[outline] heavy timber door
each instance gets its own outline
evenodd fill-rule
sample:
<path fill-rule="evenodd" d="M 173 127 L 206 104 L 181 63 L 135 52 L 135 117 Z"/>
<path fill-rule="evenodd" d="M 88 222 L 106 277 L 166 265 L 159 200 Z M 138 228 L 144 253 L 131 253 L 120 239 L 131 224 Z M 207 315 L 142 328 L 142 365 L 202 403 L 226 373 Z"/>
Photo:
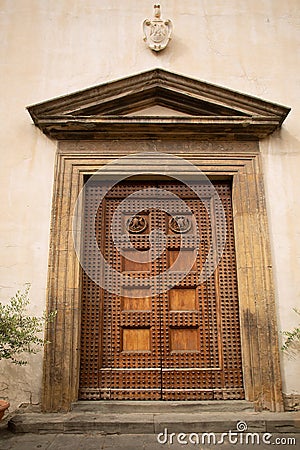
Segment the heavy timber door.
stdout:
<path fill-rule="evenodd" d="M 108 263 L 117 271 L 128 276 L 126 285 L 122 285 L 122 294 L 100 289 L 84 272 L 82 286 L 82 305 L 80 399 L 148 399 L 183 400 L 244 399 L 240 339 L 238 302 L 230 184 L 226 183 L 215 183 L 214 187 L 222 202 L 226 217 L 226 242 L 221 259 L 205 281 L 200 278 L 212 241 L 218 239 L 215 231 L 220 219 L 214 208 L 214 190 L 206 184 L 196 186 L 193 190 L 178 182 L 152 182 L 123 182 L 111 189 L 98 211 L 94 222 L 90 205 L 100 193 L 101 187 L 96 183 L 90 186 L 86 193 L 85 206 L 85 235 L 86 258 L 94 259 L 88 250 L 88 241 L 95 225 L 98 243 Z M 143 196 L 143 191 L 152 188 L 167 191 L 177 195 L 184 201 L 195 218 L 193 223 L 186 212 L 176 210 L 178 204 L 171 198 L 169 202 L 170 211 L 165 211 L 158 195 L 155 208 L 151 208 Z M 121 250 L 115 243 L 111 225 L 115 219 L 116 208 L 127 197 L 127 211 L 121 216 L 119 226 L 130 234 L 130 245 L 124 243 Z M 153 244 L 151 237 L 157 228 L 165 235 L 165 249 L 147 262 L 132 259 L 132 247 L 145 255 Z M 154 295 L 148 279 L 163 280 L 163 274 L 178 260 L 180 249 L 183 254 L 169 289 L 165 289 Z M 199 227 L 200 243 L 195 251 L 195 240 L 181 237 L 193 227 Z M 192 261 L 191 268 L 185 276 L 179 277 L 180 273 L 186 271 L 185 261 Z M 130 199 L 137 191 L 141 192 Z"/>

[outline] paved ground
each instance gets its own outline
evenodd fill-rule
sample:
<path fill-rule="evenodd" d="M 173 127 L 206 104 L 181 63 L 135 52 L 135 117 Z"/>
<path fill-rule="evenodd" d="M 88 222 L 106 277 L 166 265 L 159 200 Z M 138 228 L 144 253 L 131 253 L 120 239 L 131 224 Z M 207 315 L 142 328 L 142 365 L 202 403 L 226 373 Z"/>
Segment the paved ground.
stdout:
<path fill-rule="evenodd" d="M 80 404 L 79 412 L 75 410 L 67 414 L 50 414 L 20 413 L 15 415 L 11 414 L 0 422 L 0 450 L 115 450 L 146 450 L 171 449 L 175 450 L 184 449 L 210 450 L 217 449 L 223 450 L 236 449 L 270 450 L 275 449 L 300 449 L 300 420 L 299 413 L 236 412 L 236 413 L 223 412 L 192 413 L 192 420 L 190 414 L 163 414 L 153 413 L 149 422 L 149 414 L 143 414 L 137 410 L 135 414 L 128 415 L 124 413 L 119 417 L 99 411 L 99 405 L 93 412 L 89 404 Z M 8 430 L 7 423 L 9 418 L 15 421 L 15 430 L 21 431 L 15 434 Z M 177 434 L 169 432 L 158 435 L 155 433 L 166 429 L 168 424 Z M 236 430 L 229 434 L 222 440 L 223 431 Z M 237 428 L 237 420 L 240 424 L 249 425 L 245 428 Z M 149 433 L 147 434 L 131 434 L 133 433 Z M 242 430 L 237 434 L 236 429 Z M 211 432 L 205 434 L 205 430 Z M 82 433 L 77 432 L 82 429 Z"/>
<path fill-rule="evenodd" d="M 263 443 L 263 434 L 259 435 L 260 445 L 250 443 L 246 444 L 224 442 L 224 443 L 213 444 L 212 440 L 210 445 L 204 445 L 196 442 L 196 436 L 191 434 L 186 436 L 168 436 L 168 443 L 163 443 L 165 439 L 163 435 L 161 438 L 162 443 L 158 443 L 156 435 L 134 435 L 130 434 L 116 435 L 86 434 L 14 434 L 6 430 L 1 424 L 0 433 L 0 450 L 74 450 L 112 450 L 116 449 L 129 450 L 143 450 L 174 449 L 172 450 L 185 449 L 210 450 L 219 448 L 224 450 L 233 449 L 244 449 L 248 448 L 253 450 L 280 449 L 300 449 L 300 435 L 296 434 L 290 435 L 286 434 L 267 436 L 265 438 L 268 443 Z M 221 436 L 219 433 L 216 437 L 217 442 L 221 442 Z M 178 438 L 189 443 L 178 443 Z M 233 435 L 232 440 L 236 439 Z M 273 447 L 269 446 L 273 443 Z"/>

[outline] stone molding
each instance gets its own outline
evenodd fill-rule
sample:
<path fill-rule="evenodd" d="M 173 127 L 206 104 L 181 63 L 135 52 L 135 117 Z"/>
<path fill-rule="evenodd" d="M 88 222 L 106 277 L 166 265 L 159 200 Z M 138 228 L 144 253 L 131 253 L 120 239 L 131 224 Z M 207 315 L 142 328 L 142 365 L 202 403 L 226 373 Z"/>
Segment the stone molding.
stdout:
<path fill-rule="evenodd" d="M 103 84 L 81 91 L 28 107 L 29 112 L 34 122 L 47 136 L 57 139 L 173 139 L 180 139 L 193 136 L 193 139 L 248 140 L 256 140 L 266 137 L 280 126 L 289 112 L 289 108 L 218 86 L 159 69 L 155 69 L 119 80 Z M 182 117 L 175 116 L 161 117 L 135 116 L 134 113 L 155 105 L 160 105 L 182 113 Z"/>

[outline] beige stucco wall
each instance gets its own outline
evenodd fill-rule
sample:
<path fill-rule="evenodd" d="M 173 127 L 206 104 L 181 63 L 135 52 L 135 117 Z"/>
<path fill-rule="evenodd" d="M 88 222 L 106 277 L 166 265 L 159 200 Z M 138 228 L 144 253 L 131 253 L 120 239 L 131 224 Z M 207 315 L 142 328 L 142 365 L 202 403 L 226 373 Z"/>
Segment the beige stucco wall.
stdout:
<path fill-rule="evenodd" d="M 1 213 L 0 298 L 4 302 L 27 282 L 31 282 L 31 311 L 36 314 L 41 314 L 45 306 L 49 228 L 55 149 L 56 145 L 40 133 L 31 122 L 25 106 L 104 82 L 156 67 L 160 67 L 256 96 L 292 107 L 292 111 L 285 122 L 282 130 L 261 143 L 264 167 L 274 264 L 279 327 L 287 330 L 297 324 L 297 316 L 291 309 L 299 304 L 300 238 L 298 225 L 300 221 L 298 170 L 300 166 L 300 102 L 298 89 L 300 85 L 300 17 L 299 0 L 226 0 L 222 1 L 200 0 L 161 0 L 163 18 L 172 18 L 174 25 L 173 39 L 167 49 L 160 53 L 152 53 L 142 40 L 141 22 L 147 17 L 152 17 L 152 1 L 145 0 L 0 0 L 1 173 Z M 39 402 L 42 353 L 33 357 L 30 365 L 25 368 L 16 367 L 0 362 L 0 397 L 10 398 L 13 408 L 22 402 Z M 300 392 L 299 367 L 299 359 L 282 358 L 284 393 Z"/>

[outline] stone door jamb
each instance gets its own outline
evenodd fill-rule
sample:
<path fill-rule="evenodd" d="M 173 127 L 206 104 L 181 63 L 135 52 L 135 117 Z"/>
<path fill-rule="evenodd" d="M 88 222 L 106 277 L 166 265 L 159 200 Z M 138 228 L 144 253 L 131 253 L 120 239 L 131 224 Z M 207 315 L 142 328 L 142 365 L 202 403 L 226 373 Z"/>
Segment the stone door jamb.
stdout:
<path fill-rule="evenodd" d="M 84 175 L 93 173 L 103 165 L 121 156 L 142 151 L 157 151 L 175 154 L 189 160 L 209 176 L 217 176 L 221 178 L 232 178 L 232 194 L 236 249 L 244 382 L 246 399 L 254 403 L 257 410 L 265 409 L 275 411 L 283 411 L 280 365 L 270 248 L 262 170 L 258 142 L 254 141 L 239 142 L 235 141 L 214 142 L 204 141 L 154 141 L 149 140 L 135 141 L 60 141 L 58 145 L 54 186 L 49 262 L 47 310 L 57 310 L 57 320 L 47 325 L 46 338 L 52 343 L 45 347 L 42 405 L 44 411 L 68 411 L 78 397 L 81 313 L 80 308 L 80 288 L 81 270 L 74 248 L 72 233 L 74 205 L 84 182 Z"/>

